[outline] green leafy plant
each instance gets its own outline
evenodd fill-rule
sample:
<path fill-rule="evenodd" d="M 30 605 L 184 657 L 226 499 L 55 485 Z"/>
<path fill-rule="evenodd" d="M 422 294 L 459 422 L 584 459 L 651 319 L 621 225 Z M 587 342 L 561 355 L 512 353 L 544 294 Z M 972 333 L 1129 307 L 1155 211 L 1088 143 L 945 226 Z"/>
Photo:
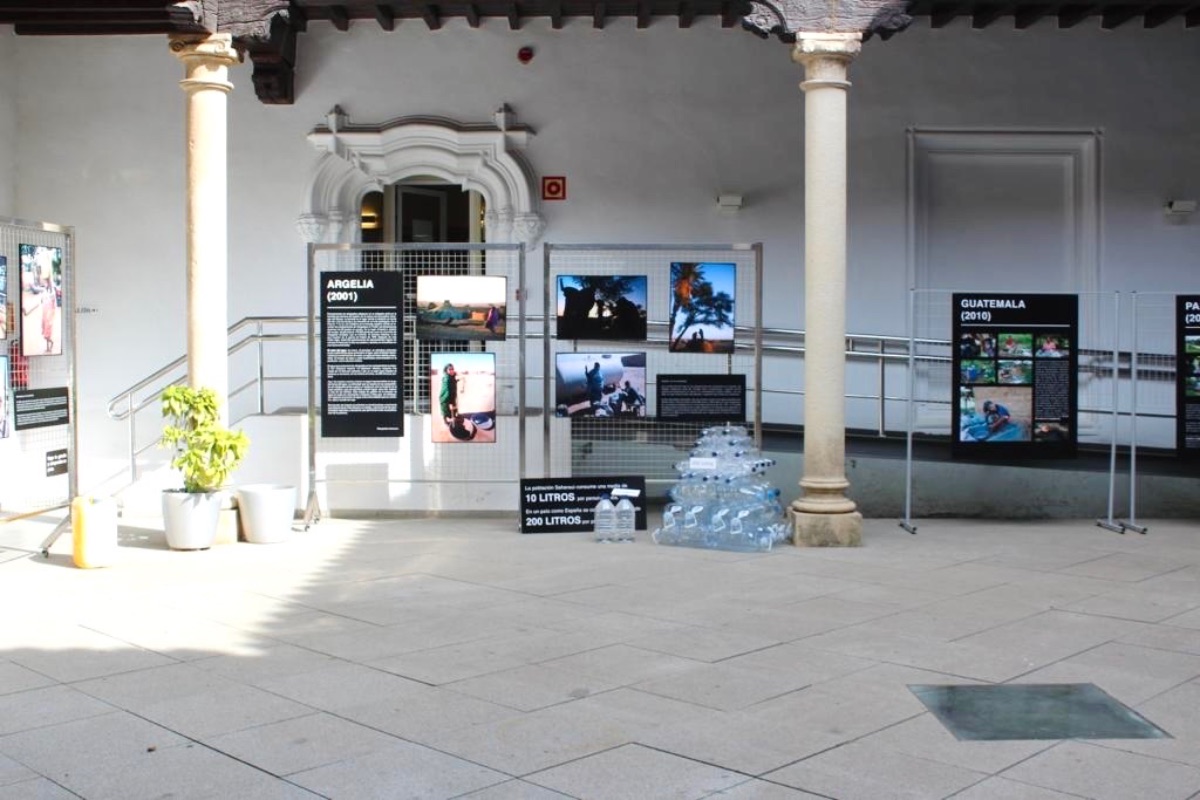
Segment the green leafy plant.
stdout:
<path fill-rule="evenodd" d="M 244 432 L 230 430 L 220 424 L 218 398 L 214 390 L 174 384 L 163 391 L 162 398 L 162 415 L 168 421 L 161 438 L 162 447 L 173 447 L 176 452 L 170 466 L 181 471 L 184 482 L 184 491 L 191 493 L 211 492 L 223 486 L 231 473 L 238 467 L 245 456 L 250 441 Z"/>

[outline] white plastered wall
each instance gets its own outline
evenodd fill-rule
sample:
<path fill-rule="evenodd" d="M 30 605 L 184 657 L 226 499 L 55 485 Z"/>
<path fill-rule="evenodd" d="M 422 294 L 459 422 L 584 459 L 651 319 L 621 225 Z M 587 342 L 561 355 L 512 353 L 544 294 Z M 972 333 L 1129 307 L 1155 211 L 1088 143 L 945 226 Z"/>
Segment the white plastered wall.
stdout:
<path fill-rule="evenodd" d="M 229 118 L 230 320 L 253 314 L 304 314 L 306 252 L 295 225 L 316 153 L 304 137 L 337 104 L 360 124 L 419 114 L 485 123 L 503 102 L 538 132 L 524 152 L 536 174 L 568 176 L 568 201 L 543 204 L 546 242 L 765 242 L 764 321 L 774 327 L 802 326 L 802 73 L 784 46 L 702 19 L 687 31 L 664 19 L 639 32 L 631 20 L 613 20 L 600 32 L 586 20 L 570 20 L 561 32 L 536 19 L 513 33 L 502 20 L 487 20 L 478 31 L 454 19 L 435 34 L 414 23 L 388 34 L 369 21 L 354 22 L 347 34 L 315 21 L 300 38 L 296 105 L 264 107 L 253 95 L 250 65 L 233 68 Z M 1149 31 L 1058 30 L 1049 22 L 1027 31 L 947 29 L 932 32 L 921 23 L 887 42 L 869 41 L 850 71 L 850 223 L 848 328 L 855 332 L 904 334 L 906 131 L 912 125 L 1103 128 L 1103 289 L 1172 289 L 1196 273 L 1200 220 L 1170 227 L 1160 212 L 1165 198 L 1200 196 L 1200 113 L 1187 77 L 1200 72 L 1196 33 L 1177 26 Z M 19 58 L 21 70 L 0 72 L 0 111 L 5 107 L 5 81 L 16 80 L 17 160 L 13 214 L 76 226 L 78 304 L 99 309 L 78 319 L 82 488 L 120 468 L 123 430 L 102 413 L 109 397 L 184 351 L 183 109 L 182 68 L 159 37 L 17 39 L 0 43 L 0 60 Z M 767 371 L 770 386 L 799 389 L 800 365 L 789 361 Z M 767 419 L 797 422 L 799 402 L 769 400 Z M 737 215 L 722 215 L 715 204 L 718 192 L 741 193 L 746 205 Z M 4 198 L 4 127 L 0 122 L 0 205 Z M 532 64 L 519 65 L 515 52 L 525 44 L 536 49 Z M 540 274 L 541 251 L 529 254 L 530 274 Z"/>
<path fill-rule="evenodd" d="M 15 216 L 14 194 L 17 133 L 17 119 L 15 97 L 17 82 L 16 41 L 11 26 L 0 26 L 0 216 Z"/>

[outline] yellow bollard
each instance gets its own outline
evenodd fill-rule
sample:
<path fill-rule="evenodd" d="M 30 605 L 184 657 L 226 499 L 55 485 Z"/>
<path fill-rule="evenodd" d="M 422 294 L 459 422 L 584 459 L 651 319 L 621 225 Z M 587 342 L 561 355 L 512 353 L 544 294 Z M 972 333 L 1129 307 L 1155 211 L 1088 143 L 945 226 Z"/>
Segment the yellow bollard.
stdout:
<path fill-rule="evenodd" d="M 97 498 L 78 496 L 71 502 L 73 541 L 73 561 L 76 566 L 83 569 L 112 566 L 115 562 L 117 554 L 117 510 L 115 501 L 109 498 Z"/>

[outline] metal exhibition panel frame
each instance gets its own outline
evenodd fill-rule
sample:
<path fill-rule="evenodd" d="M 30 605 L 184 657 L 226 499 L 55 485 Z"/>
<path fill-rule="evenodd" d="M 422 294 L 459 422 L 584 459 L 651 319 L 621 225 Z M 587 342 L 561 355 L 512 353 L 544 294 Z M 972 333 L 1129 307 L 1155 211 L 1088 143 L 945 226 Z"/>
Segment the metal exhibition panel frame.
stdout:
<path fill-rule="evenodd" d="M 543 391 L 544 403 L 543 466 L 547 477 L 614 476 L 645 476 L 647 484 L 670 485 L 679 479 L 674 464 L 687 456 L 701 429 L 717 422 L 667 421 L 656 420 L 657 375 L 743 375 L 746 380 L 746 426 L 760 449 L 762 444 L 762 243 L 705 245 L 553 244 L 543 245 L 544 269 Z M 730 263 L 735 266 L 734 347 L 730 353 L 670 352 L 669 316 L 672 294 L 671 264 L 676 263 Z M 562 276 L 646 276 L 647 333 L 645 340 L 556 339 L 558 278 Z M 571 353 L 642 353 L 646 354 L 645 383 L 646 417 L 559 416 L 556 399 L 556 356 Z"/>
<path fill-rule="evenodd" d="M 1138 476 L 1138 447 L 1152 447 L 1162 450 L 1175 448 L 1177 416 L 1183 411 L 1177 405 L 1178 364 L 1177 297 L 1200 295 L 1199 290 L 1167 293 L 1132 293 L 1130 302 L 1132 327 L 1132 342 L 1129 369 L 1131 380 L 1128 402 L 1131 408 L 1129 438 L 1130 465 L 1128 518 L 1120 523 L 1123 527 L 1143 533 L 1147 530 L 1137 523 Z"/>
<path fill-rule="evenodd" d="M 0 355 L 6 359 L 7 374 L 0 374 L 0 388 L 9 392 L 4 404 L 7 414 L 8 437 L 0 439 L 0 521 L 29 516 L 66 507 L 77 493 L 76 464 L 77 443 L 76 439 L 77 397 L 74 366 L 75 350 L 75 295 L 74 228 L 47 223 L 0 218 L 0 257 L 6 259 L 5 293 L 6 297 L 6 330 L 1 328 Z M 20 248 L 22 244 L 61 248 L 61 296 L 56 298 L 58 323 L 61 327 L 61 354 L 20 357 L 22 333 L 26 327 L 39 324 L 39 319 L 32 309 L 26 314 L 26 298 L 22 292 Z M 13 429 L 12 391 L 49 390 L 63 388 L 68 392 L 68 423 L 26 428 L 19 431 Z M 61 466 L 62 453 L 66 453 L 65 469 L 59 474 L 49 475 L 51 457 Z"/>
<path fill-rule="evenodd" d="M 911 290 L 908 317 L 909 340 L 908 403 L 904 517 L 900 526 L 914 533 L 914 435 L 921 434 L 945 438 L 950 436 L 956 400 L 953 396 L 954 328 L 953 294 L 968 292 L 980 295 L 979 290 Z M 1078 365 L 1077 372 L 1078 440 L 1080 444 L 1107 445 L 1109 453 L 1107 504 L 1105 516 L 1097 523 L 1113 530 L 1123 530 L 1121 523 L 1114 519 L 1117 444 L 1120 433 L 1120 294 L 1114 293 L 1078 293 Z"/>
<path fill-rule="evenodd" d="M 305 522 L 319 518 L 322 508 L 369 510 L 393 509 L 396 497 L 409 497 L 411 502 L 398 510 L 439 511 L 438 503 L 457 491 L 493 489 L 507 498 L 511 493 L 510 508 L 516 508 L 519 478 L 525 475 L 525 254 L 523 244 L 407 243 L 403 244 L 310 244 L 308 250 L 309 355 L 308 436 L 309 494 Z M 402 276 L 404 314 L 400 341 L 403 352 L 400 397 L 404 418 L 403 435 L 391 438 L 321 437 L 320 272 L 398 271 Z M 432 443 L 430 368 L 431 353 L 492 353 L 495 360 L 495 443 Z M 506 338 L 494 341 L 419 340 L 416 331 L 417 276 L 503 276 L 506 280 Z M 467 500 L 454 504 L 459 509 L 481 508 Z"/>

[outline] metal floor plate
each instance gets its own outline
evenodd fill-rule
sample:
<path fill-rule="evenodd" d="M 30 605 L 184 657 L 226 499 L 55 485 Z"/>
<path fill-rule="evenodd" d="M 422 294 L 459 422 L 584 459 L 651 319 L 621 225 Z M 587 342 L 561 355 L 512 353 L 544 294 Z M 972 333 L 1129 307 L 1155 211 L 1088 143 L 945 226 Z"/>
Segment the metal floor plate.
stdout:
<path fill-rule="evenodd" d="M 910 689 L 958 740 L 1121 739 L 1172 738 L 1167 733 L 1093 684 L 945 685 L 909 685 Z"/>

